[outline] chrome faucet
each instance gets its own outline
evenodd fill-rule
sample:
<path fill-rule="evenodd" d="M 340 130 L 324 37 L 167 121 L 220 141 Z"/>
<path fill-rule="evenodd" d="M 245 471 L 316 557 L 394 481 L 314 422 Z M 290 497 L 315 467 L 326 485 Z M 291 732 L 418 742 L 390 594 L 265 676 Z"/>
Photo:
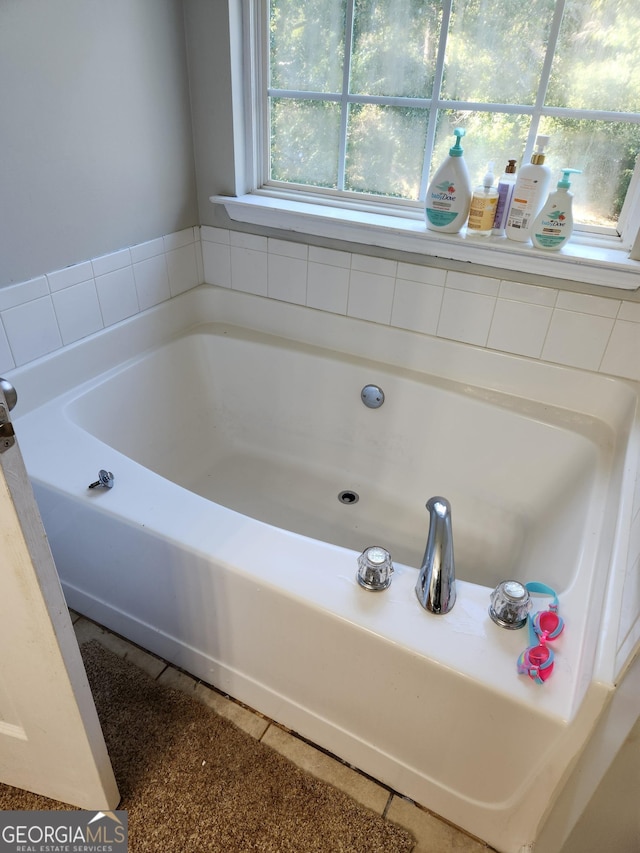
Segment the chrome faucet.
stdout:
<path fill-rule="evenodd" d="M 451 508 L 449 503 L 444 497 L 434 496 L 425 505 L 430 514 L 430 524 L 426 548 L 415 589 L 421 605 L 426 609 L 436 614 L 448 613 L 454 606 L 456 599 L 455 570 L 451 521 Z"/>

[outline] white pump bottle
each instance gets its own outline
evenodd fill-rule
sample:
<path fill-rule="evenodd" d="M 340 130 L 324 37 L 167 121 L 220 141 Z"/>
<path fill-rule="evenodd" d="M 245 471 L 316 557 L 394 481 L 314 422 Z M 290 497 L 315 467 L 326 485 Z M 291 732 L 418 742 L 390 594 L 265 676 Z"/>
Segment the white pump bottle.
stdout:
<path fill-rule="evenodd" d="M 572 207 L 573 195 L 569 190 L 571 185 L 569 179 L 571 174 L 580 174 L 581 170 L 567 168 L 562 170 L 563 176 L 557 185 L 557 190 L 551 193 L 532 225 L 531 234 L 533 244 L 538 248 L 549 250 L 559 250 L 569 239 L 573 230 L 573 218 Z"/>
<path fill-rule="evenodd" d="M 522 167 L 516 181 L 506 225 L 506 235 L 509 239 L 519 242 L 529 242 L 533 221 L 539 212 L 547 197 L 551 174 L 550 168 L 544 165 L 545 156 L 544 147 L 549 143 L 549 137 L 540 135 L 536 138 L 536 150 L 532 156 L 530 163 Z"/>
<path fill-rule="evenodd" d="M 428 187 L 426 197 L 426 225 L 429 230 L 450 233 L 458 233 L 467 221 L 471 199 L 471 186 L 467 167 L 463 155 L 463 149 L 459 141 L 465 134 L 464 128 L 457 128 L 453 131 L 456 138 L 455 144 L 449 150 L 449 154 L 435 173 Z"/>

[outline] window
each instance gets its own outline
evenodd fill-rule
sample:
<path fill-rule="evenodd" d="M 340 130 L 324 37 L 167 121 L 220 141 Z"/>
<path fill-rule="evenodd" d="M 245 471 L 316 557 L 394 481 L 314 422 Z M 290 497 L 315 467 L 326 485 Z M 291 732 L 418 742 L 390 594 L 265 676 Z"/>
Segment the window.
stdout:
<path fill-rule="evenodd" d="M 640 166 L 635 166 L 640 144 L 640 7 L 634 0 L 455 0 L 229 0 L 234 193 L 210 196 L 234 221 L 333 240 L 475 264 L 506 272 L 631 290 L 640 288 Z M 573 182 L 578 223 L 572 239 L 558 252 L 546 252 L 504 238 L 441 234 L 426 230 L 423 203 L 429 178 L 446 154 L 456 126 L 465 127 L 465 157 L 473 183 L 479 183 L 490 160 L 498 177 L 509 159 L 528 163 L 538 134 L 550 135 L 547 163 L 558 177 L 562 166 L 584 170 Z"/>
<path fill-rule="evenodd" d="M 426 0 L 266 0 L 262 3 L 264 61 L 262 186 L 311 192 L 336 200 L 370 201 L 419 214 L 429 178 L 449 149 L 454 127 L 465 127 L 464 149 L 472 183 L 479 183 L 490 160 L 498 177 L 511 157 L 528 163 L 538 133 L 551 136 L 547 162 L 555 176 L 563 166 L 581 169 L 583 174 L 574 178 L 576 229 L 613 235 L 619 234 L 625 201 L 638 191 L 628 192 L 640 143 L 640 4 L 635 0 Z"/>

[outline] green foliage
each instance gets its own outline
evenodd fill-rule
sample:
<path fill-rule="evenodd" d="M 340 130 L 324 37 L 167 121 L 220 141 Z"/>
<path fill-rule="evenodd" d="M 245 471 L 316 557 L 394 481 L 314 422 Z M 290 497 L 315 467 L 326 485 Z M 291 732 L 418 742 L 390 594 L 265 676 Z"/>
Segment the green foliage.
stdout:
<path fill-rule="evenodd" d="M 441 4 L 435 0 L 396 0 L 392 3 L 375 0 L 359 0 L 355 5 L 352 64 L 351 69 L 351 92 L 360 94 L 424 98 L 431 96 L 441 16 Z"/>
<path fill-rule="evenodd" d="M 345 34 L 347 0 L 270 0 L 270 86 L 293 92 L 289 98 L 271 99 L 271 175 L 274 180 L 416 200 L 420 191 L 433 85 L 443 11 L 442 0 L 355 0 L 353 34 Z M 543 115 L 535 131 L 552 136 L 547 162 L 554 172 L 569 166 L 584 170 L 574 181 L 578 217 L 587 223 L 616 224 L 640 148 L 640 3 L 636 0 L 567 0 L 544 106 L 572 109 L 573 117 Z M 498 177 L 510 157 L 521 161 L 533 118 L 526 113 L 481 108 L 483 104 L 534 105 L 556 0 L 453 0 L 440 98 L 461 102 L 459 109 L 438 109 L 431 173 L 448 153 L 454 126 L 466 127 L 465 154 L 473 184 L 479 181 L 491 159 Z M 341 109 L 346 109 L 345 187 L 338 187 Z M 361 102 L 364 97 L 422 98 L 424 107 Z M 350 105 L 340 105 L 347 45 L 352 52 L 349 80 Z M 579 114 L 581 110 L 618 111 L 622 120 L 599 120 Z M 300 92 L 327 93 L 328 100 L 302 99 Z M 465 102 L 480 105 L 471 111 Z"/>
<path fill-rule="evenodd" d="M 338 149 L 340 114 L 339 106 L 330 102 L 286 99 L 273 99 L 271 110 L 271 176 L 273 180 L 306 185 L 333 188 L 337 188 L 338 164 Z"/>

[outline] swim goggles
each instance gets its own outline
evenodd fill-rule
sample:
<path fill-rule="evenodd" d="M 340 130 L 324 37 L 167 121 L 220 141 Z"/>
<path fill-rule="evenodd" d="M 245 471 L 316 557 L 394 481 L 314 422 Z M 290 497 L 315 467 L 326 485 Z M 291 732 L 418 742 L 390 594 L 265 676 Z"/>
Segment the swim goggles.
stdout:
<path fill-rule="evenodd" d="M 531 645 L 519 656 L 517 664 L 518 673 L 527 675 L 538 684 L 543 684 L 552 673 L 554 664 L 554 655 L 547 643 L 556 639 L 561 633 L 564 627 L 564 622 L 558 614 L 558 599 L 554 590 L 543 583 L 531 582 L 524 585 L 532 593 L 539 593 L 552 596 L 552 601 L 548 609 L 528 616 L 529 641 Z"/>

